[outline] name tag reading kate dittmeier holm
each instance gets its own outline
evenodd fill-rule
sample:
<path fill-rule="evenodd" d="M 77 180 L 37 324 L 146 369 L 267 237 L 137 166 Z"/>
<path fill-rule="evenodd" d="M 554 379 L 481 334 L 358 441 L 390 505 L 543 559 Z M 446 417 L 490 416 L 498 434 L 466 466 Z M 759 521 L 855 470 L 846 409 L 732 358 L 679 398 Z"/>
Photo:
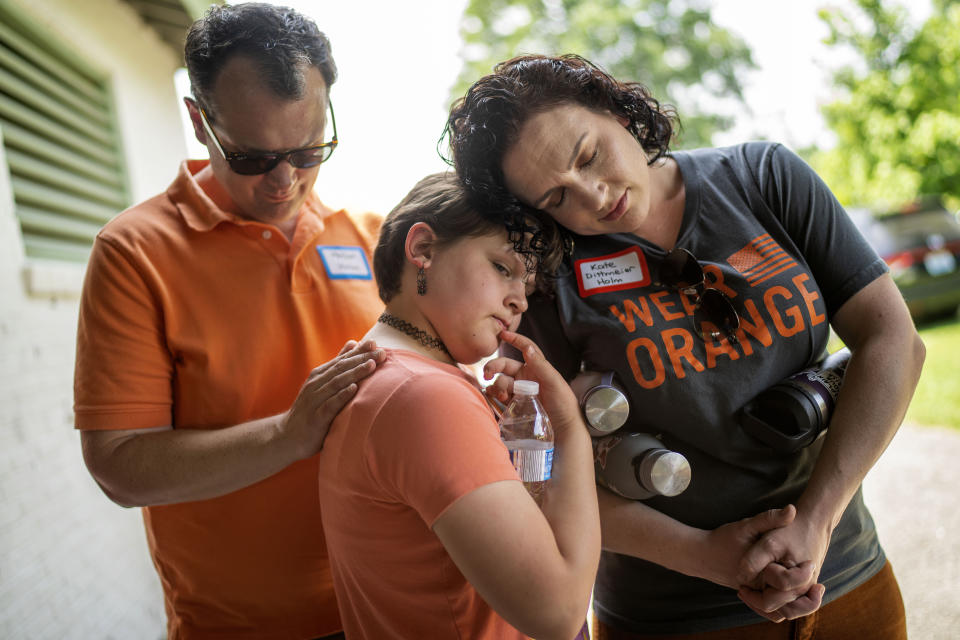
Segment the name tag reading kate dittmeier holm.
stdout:
<path fill-rule="evenodd" d="M 585 297 L 601 293 L 640 287 L 650 283 L 650 277 L 643 252 L 637 247 L 631 247 L 623 251 L 599 257 L 576 260 L 574 264 L 580 296 Z"/>
<path fill-rule="evenodd" d="M 352 246 L 339 246 L 317 245 L 316 247 L 328 275 L 329 279 L 354 279 L 371 280 L 372 274 L 365 253 L 360 247 Z"/>

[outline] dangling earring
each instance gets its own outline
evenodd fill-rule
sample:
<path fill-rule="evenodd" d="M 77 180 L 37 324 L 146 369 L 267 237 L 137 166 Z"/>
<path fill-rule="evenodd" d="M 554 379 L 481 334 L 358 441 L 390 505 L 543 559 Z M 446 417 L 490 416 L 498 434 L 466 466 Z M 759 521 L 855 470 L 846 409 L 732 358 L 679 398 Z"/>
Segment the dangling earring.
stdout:
<path fill-rule="evenodd" d="M 427 287 L 426 286 L 426 281 L 424 268 L 422 265 L 418 268 L 417 277 L 417 293 L 422 296 L 426 294 Z"/>

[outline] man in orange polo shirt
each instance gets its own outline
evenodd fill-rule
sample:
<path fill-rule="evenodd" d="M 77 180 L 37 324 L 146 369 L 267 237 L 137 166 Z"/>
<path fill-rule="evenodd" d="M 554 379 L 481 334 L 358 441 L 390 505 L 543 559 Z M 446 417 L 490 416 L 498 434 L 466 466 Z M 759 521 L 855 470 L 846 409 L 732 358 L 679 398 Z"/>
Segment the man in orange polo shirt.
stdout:
<path fill-rule="evenodd" d="M 371 345 L 343 345 L 373 324 L 383 308 L 369 269 L 380 218 L 329 211 L 312 192 L 319 168 L 336 146 L 335 123 L 327 94 L 337 75 L 327 40 L 313 22 L 287 9 L 255 4 L 213 8 L 189 30 L 185 53 L 194 98 L 186 101 L 198 140 L 208 147 L 210 161 L 185 161 L 167 191 L 120 214 L 99 233 L 89 264 L 80 312 L 75 380 L 75 413 L 88 469 L 109 497 L 123 506 L 142 506 L 149 545 L 165 593 L 169 638 L 313 638 L 339 634 L 340 626 L 320 522 L 316 457 L 331 420 L 383 355 Z"/>

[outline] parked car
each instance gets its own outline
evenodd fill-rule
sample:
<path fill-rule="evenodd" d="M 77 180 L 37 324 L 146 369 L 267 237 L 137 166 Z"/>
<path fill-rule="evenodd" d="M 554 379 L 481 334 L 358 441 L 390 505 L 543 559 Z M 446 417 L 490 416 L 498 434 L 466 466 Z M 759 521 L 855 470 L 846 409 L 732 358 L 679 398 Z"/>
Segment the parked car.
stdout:
<path fill-rule="evenodd" d="M 861 209 L 849 210 L 851 217 L 868 240 L 890 267 L 891 275 L 902 293 L 915 320 L 925 320 L 956 313 L 960 304 L 960 223 L 955 215 L 946 210 L 938 199 L 928 199 L 913 203 L 896 211 L 879 213 Z"/>

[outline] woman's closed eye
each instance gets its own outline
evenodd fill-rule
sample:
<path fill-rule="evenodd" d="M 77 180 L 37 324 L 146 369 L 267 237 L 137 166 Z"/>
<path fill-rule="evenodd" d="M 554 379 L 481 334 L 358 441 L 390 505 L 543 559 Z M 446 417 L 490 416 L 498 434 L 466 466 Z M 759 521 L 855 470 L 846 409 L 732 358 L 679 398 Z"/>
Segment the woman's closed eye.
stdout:
<path fill-rule="evenodd" d="M 559 196 L 556 201 L 547 204 L 547 209 L 555 209 L 560 207 L 564 203 L 566 194 L 566 188 L 559 188 Z M 584 169 L 590 167 L 594 163 L 598 156 L 599 152 L 599 147 L 596 147 L 589 158 L 579 166 L 580 169 Z"/>
<path fill-rule="evenodd" d="M 580 165 L 580 168 L 586 168 L 593 164 L 593 162 L 597 159 L 599 151 L 599 147 L 594 149 L 593 153 L 587 161 Z"/>

